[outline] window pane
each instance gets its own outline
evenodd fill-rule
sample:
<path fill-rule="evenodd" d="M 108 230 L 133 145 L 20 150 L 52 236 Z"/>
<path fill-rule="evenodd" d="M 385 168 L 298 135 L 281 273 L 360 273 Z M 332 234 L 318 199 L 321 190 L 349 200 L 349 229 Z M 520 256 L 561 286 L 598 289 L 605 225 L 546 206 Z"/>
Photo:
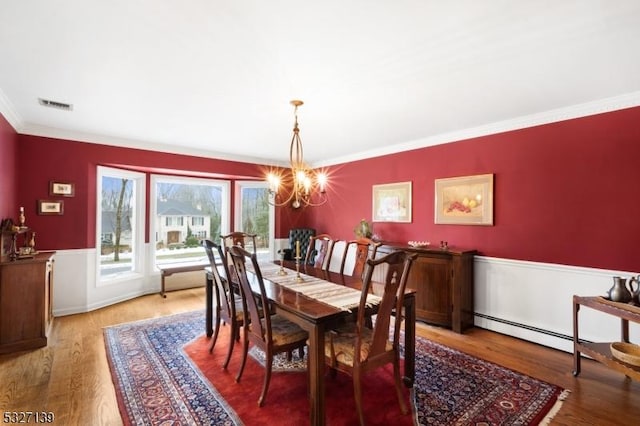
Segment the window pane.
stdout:
<path fill-rule="evenodd" d="M 205 262 L 207 258 L 201 243 L 201 239 L 208 238 L 216 240 L 221 233 L 222 219 L 223 212 L 229 211 L 223 204 L 226 200 L 227 187 L 217 182 L 200 179 L 157 177 L 155 181 L 155 219 L 153 223 L 155 238 L 155 264 L 161 264 L 183 262 Z"/>
<path fill-rule="evenodd" d="M 266 185 L 251 183 L 239 183 L 240 203 L 240 216 L 239 220 L 240 230 L 247 233 L 256 234 L 257 255 L 261 259 L 268 260 L 273 257 L 270 252 L 270 215 L 271 209 L 268 203 L 268 189 Z"/>
<path fill-rule="evenodd" d="M 135 229 L 134 224 L 135 210 L 135 180 L 124 177 L 102 175 L 101 183 L 101 214 L 100 233 L 101 237 L 100 248 L 100 271 L 101 279 L 108 279 L 135 270 L 134 253 Z"/>

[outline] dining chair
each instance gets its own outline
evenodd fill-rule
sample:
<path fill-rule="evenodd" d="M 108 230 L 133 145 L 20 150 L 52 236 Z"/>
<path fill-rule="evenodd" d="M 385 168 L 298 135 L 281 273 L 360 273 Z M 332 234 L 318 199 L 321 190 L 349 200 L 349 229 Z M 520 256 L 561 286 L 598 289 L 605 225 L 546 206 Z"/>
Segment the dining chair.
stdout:
<path fill-rule="evenodd" d="M 231 273 L 230 278 L 232 288 L 234 288 L 236 293 L 239 294 L 238 286 L 233 269 L 233 264 L 229 254 L 230 247 L 237 245 L 250 251 L 255 254 L 257 253 L 256 239 L 257 235 L 239 231 L 235 231 L 225 235 L 220 235 L 221 240 L 225 257 L 227 261 L 228 267 Z"/>
<path fill-rule="evenodd" d="M 341 269 L 341 265 L 346 248 L 347 241 L 341 240 L 334 240 L 333 245 L 332 252 L 330 257 L 328 257 L 327 264 L 327 271 L 337 273 L 335 274 L 340 274 Z"/>
<path fill-rule="evenodd" d="M 229 248 L 234 245 L 238 245 L 252 252 L 252 253 L 256 253 L 257 247 L 256 242 L 257 234 L 252 234 L 244 232 L 239 231 L 235 231 L 225 235 L 220 235 L 225 254 L 227 254 Z"/>
<path fill-rule="evenodd" d="M 280 353 L 287 353 L 289 357 L 292 351 L 297 348 L 302 355 L 309 334 L 296 324 L 277 314 L 271 314 L 262 276 L 255 253 L 251 253 L 236 244 L 229 249 L 241 291 L 245 315 L 245 323 L 249 325 L 243 328 L 243 334 L 244 342 L 242 363 L 235 382 L 240 382 L 246 362 L 249 341 L 265 352 L 265 374 L 262 392 L 258 400 L 258 405 L 262 408 L 268 390 L 272 371 L 273 355 Z M 246 263 L 247 259 L 251 264 L 256 281 L 250 281 L 247 274 Z M 265 315 L 260 315 L 263 308 Z M 256 288 L 252 288 L 252 282 Z"/>
<path fill-rule="evenodd" d="M 329 339 L 325 343 L 325 359 L 333 375 L 339 370 L 352 376 L 357 410 L 360 424 L 364 426 L 364 417 L 362 409 L 362 399 L 361 378 L 365 372 L 379 368 L 389 363 L 393 364 L 395 388 L 402 413 L 407 414 L 407 408 L 403 398 L 400 371 L 400 354 L 399 349 L 400 327 L 403 320 L 402 313 L 404 291 L 412 262 L 418 256 L 398 250 L 377 259 L 367 259 L 366 264 L 356 322 L 347 324 L 328 333 Z M 386 272 L 383 284 L 384 288 L 378 308 L 376 320 L 372 330 L 366 326 L 367 295 L 371 292 L 373 270 L 378 265 L 386 265 Z M 395 314 L 393 332 L 390 331 L 391 314 Z"/>
<path fill-rule="evenodd" d="M 366 237 L 362 237 L 355 240 L 351 240 L 346 243 L 341 262 L 340 270 L 340 274 L 344 274 L 348 256 L 350 252 L 350 248 L 355 247 L 355 251 L 354 266 L 351 273 L 346 275 L 362 277 L 367 259 L 374 259 L 378 249 L 382 244 L 381 242 L 377 242 Z"/>
<path fill-rule="evenodd" d="M 289 232 L 289 248 L 282 248 L 283 260 L 294 260 L 295 253 L 296 247 L 296 242 L 299 242 L 300 248 L 300 255 L 302 259 L 306 259 L 306 255 L 309 245 L 309 237 L 317 235 L 315 229 L 311 228 L 292 228 Z"/>
<path fill-rule="evenodd" d="M 320 234 L 318 235 L 309 237 L 309 247 L 306 254 L 304 263 L 308 265 L 312 265 L 316 268 L 327 270 L 329 265 L 329 260 L 331 259 L 334 241 L 329 234 Z"/>
<path fill-rule="evenodd" d="M 221 322 L 230 326 L 229 339 L 229 344 L 227 356 L 223 364 L 223 368 L 226 369 L 230 360 L 234 346 L 234 339 L 239 341 L 240 333 L 240 328 L 244 323 L 244 313 L 242 300 L 231 288 L 227 279 L 229 272 L 228 266 L 224 259 L 222 247 L 211 240 L 205 239 L 203 244 L 210 263 L 214 287 L 216 304 L 215 309 L 215 323 L 214 332 L 208 353 L 212 352 L 217 341 Z M 225 278 L 221 277 L 217 267 L 221 265 L 225 273 Z M 216 259 L 216 251 L 219 258 L 220 264 Z"/>

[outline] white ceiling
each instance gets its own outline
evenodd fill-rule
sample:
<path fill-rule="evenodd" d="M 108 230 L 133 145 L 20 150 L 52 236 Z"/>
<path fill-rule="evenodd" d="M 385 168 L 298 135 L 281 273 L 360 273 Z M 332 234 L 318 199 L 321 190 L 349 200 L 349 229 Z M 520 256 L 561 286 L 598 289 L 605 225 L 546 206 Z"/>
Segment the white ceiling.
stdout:
<path fill-rule="evenodd" d="M 306 102 L 299 110 L 300 133 L 308 162 L 320 165 L 453 140 L 494 131 L 640 104 L 640 0 L 485 0 L 450 1 L 434 0 L 326 0 L 322 1 L 262 0 L 2 0 L 0 7 L 0 111 L 20 133 L 154 149 L 171 152 L 279 163 L 287 160 L 293 120 L 292 98 Z M 63 111 L 38 105 L 38 97 L 73 104 L 73 111 Z"/>

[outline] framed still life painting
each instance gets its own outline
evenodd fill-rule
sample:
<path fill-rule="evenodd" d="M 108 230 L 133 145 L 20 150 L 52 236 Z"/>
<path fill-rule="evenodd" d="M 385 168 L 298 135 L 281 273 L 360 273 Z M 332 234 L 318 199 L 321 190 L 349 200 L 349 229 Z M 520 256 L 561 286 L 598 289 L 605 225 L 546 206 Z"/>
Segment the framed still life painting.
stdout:
<path fill-rule="evenodd" d="M 441 224 L 491 225 L 493 225 L 493 190 L 494 174 L 489 174 L 477 175 L 439 179 L 435 179 L 435 224 Z"/>
<path fill-rule="evenodd" d="M 412 222 L 412 181 L 396 183 L 377 185 L 373 185 L 373 210 L 372 214 L 373 222 Z"/>

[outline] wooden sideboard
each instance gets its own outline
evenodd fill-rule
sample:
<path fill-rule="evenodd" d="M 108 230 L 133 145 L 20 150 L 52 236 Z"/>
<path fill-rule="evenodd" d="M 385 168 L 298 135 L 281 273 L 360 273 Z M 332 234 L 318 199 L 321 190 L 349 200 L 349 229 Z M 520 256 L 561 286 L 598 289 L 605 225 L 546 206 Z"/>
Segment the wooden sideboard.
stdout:
<path fill-rule="evenodd" d="M 5 353 L 42 347 L 47 345 L 47 338 L 52 321 L 52 310 L 53 260 L 54 252 L 41 252 L 30 257 L 12 261 L 0 262 L 0 353 Z"/>
<path fill-rule="evenodd" d="M 416 290 L 416 318 L 425 322 L 449 328 L 456 332 L 461 333 L 474 325 L 474 302 L 473 267 L 476 250 L 459 250 L 453 247 L 444 250 L 437 247 L 416 248 L 403 244 L 385 242 L 378 250 L 379 255 L 385 254 L 398 249 L 417 254 L 418 256 L 412 265 L 408 280 L 407 287 Z M 375 275 L 384 271 L 375 271 Z"/>

